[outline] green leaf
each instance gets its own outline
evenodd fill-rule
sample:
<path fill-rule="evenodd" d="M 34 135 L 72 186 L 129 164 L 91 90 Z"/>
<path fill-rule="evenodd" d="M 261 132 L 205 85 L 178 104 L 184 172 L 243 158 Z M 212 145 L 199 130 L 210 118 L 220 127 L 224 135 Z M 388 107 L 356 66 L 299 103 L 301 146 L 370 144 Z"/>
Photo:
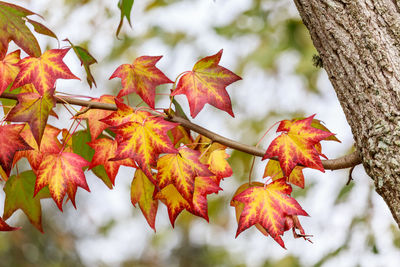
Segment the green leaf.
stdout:
<path fill-rule="evenodd" d="M 79 59 L 81 63 L 81 65 L 83 65 L 87 75 L 87 81 L 90 87 L 91 89 L 93 84 L 97 87 L 96 83 L 90 69 L 90 65 L 97 63 L 97 60 L 84 48 L 80 46 L 75 46 L 71 41 L 70 43 L 69 39 L 65 39 L 62 41 L 68 41 L 73 49 L 73 50 Z"/>
<path fill-rule="evenodd" d="M 28 55 L 38 57 L 41 55 L 41 50 L 37 40 L 25 23 L 26 21 L 32 24 L 35 30 L 39 33 L 47 35 L 56 38 L 54 34 L 42 24 L 27 18 L 27 16 L 33 15 L 37 15 L 36 13 L 16 5 L 0 1 L 0 60 L 4 57 L 7 51 L 9 42 L 12 40 L 28 54 Z"/>
<path fill-rule="evenodd" d="M 3 189 L 6 195 L 4 206 L 4 212 L 3 219 L 6 220 L 17 210 L 20 209 L 26 214 L 29 220 L 39 231 L 43 232 L 41 219 L 42 212 L 41 208 L 40 199 L 51 198 L 49 190 L 47 187 L 43 188 L 34 198 L 34 189 L 35 185 L 36 177 L 33 171 L 25 171 L 18 175 L 14 175 L 9 178 L 6 183 Z"/>
<path fill-rule="evenodd" d="M 120 0 L 118 4 L 118 7 L 121 11 L 121 15 L 120 22 L 117 29 L 116 36 L 118 37 L 120 31 L 122 27 L 124 17 L 126 17 L 130 26 L 131 26 L 131 22 L 130 17 L 131 12 L 134 1 L 135 0 Z"/>

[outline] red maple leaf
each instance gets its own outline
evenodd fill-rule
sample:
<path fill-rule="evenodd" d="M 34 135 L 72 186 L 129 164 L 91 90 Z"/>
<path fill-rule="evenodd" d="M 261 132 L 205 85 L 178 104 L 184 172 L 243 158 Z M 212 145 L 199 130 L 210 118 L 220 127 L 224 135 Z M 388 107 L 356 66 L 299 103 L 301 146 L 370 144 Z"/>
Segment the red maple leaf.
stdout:
<path fill-rule="evenodd" d="M 45 92 L 53 88 L 56 80 L 60 78 L 65 79 L 78 79 L 69 69 L 62 60 L 66 54 L 70 49 L 51 49 L 53 50 L 48 50 L 39 57 L 29 57 L 22 59 L 19 63 L 20 71 L 15 80 L 11 90 L 22 86 L 31 82 L 42 96 Z"/>
<path fill-rule="evenodd" d="M 24 129 L 20 132 L 21 137 L 25 140 L 27 144 L 33 148 L 32 150 L 18 151 L 15 155 L 14 160 L 14 164 L 23 157 L 27 158 L 33 170 L 36 171 L 38 168 L 43 157 L 47 153 L 57 153 L 61 150 L 62 146 L 60 142 L 57 137 L 61 130 L 51 125 L 47 124 L 42 138 L 43 142 L 41 142 L 40 147 L 38 146 L 32 133 L 28 125 L 26 125 Z"/>
<path fill-rule="evenodd" d="M 28 145 L 25 141 L 20 135 L 20 133 L 24 127 L 24 125 L 18 124 L 12 124 L 0 126 L 0 164 L 7 176 L 10 174 L 15 153 L 22 150 L 29 150 L 33 148 Z"/>
<path fill-rule="evenodd" d="M 194 119 L 202 109 L 206 103 L 208 103 L 216 107 L 227 112 L 234 118 L 230 98 L 225 88 L 232 83 L 241 79 L 241 78 L 229 70 L 219 65 L 218 64 L 221 58 L 222 52 L 224 50 L 220 50 L 217 54 L 203 58 L 196 63 L 191 71 L 189 71 L 182 76 L 179 81 L 176 89 L 170 94 L 173 96 L 181 94 L 185 94 L 189 102 L 191 115 Z"/>
<path fill-rule="evenodd" d="M 102 119 L 108 116 L 113 113 L 113 111 L 98 109 L 93 109 L 91 108 L 83 114 L 77 116 L 74 118 L 83 119 L 87 119 L 92 141 L 96 139 L 105 129 L 109 127 L 109 125 L 101 120 Z M 104 95 L 99 98 L 93 99 L 90 101 L 92 102 L 107 103 L 113 104 L 115 103 L 114 98 L 114 96 L 108 95 Z M 84 108 L 86 107 L 82 107 L 81 111 L 86 109 Z"/>
<path fill-rule="evenodd" d="M 116 176 L 121 165 L 129 166 L 133 167 L 137 167 L 133 159 L 128 158 L 121 160 L 108 160 L 114 158 L 115 158 L 117 149 L 117 141 L 106 138 L 100 138 L 95 140 L 88 143 L 88 145 L 94 149 L 95 151 L 89 167 L 90 169 L 98 165 L 103 165 L 108 176 L 114 186 Z"/>
<path fill-rule="evenodd" d="M 118 77 L 121 78 L 122 88 L 117 97 L 119 98 L 123 96 L 127 95 L 131 93 L 137 93 L 143 100 L 147 104 L 152 108 L 156 107 L 155 106 L 155 97 L 156 87 L 159 85 L 169 83 L 173 83 L 170 79 L 163 74 L 155 65 L 161 58 L 161 56 L 143 56 L 135 59 L 134 64 L 124 64 L 118 67 L 115 71 L 110 78 L 111 79 Z"/>
<path fill-rule="evenodd" d="M 168 131 L 176 126 L 176 124 L 165 120 L 159 117 L 155 117 L 148 112 L 142 111 L 136 111 L 138 118 L 143 117 L 145 118 L 134 122 L 130 121 L 119 126 L 112 128 L 119 138 L 116 138 L 118 145 L 116 156 L 113 160 L 118 160 L 128 158 L 132 158 L 137 162 L 139 167 L 143 170 L 151 180 L 152 176 L 150 172 L 150 166 L 154 166 L 156 162 L 156 158 L 162 153 L 173 153 L 177 152 L 167 134 Z"/>
<path fill-rule="evenodd" d="M 208 212 L 208 208 L 207 195 L 214 193 L 218 193 L 218 191 L 222 190 L 216 182 L 216 181 L 209 177 L 205 176 L 199 176 L 195 178 L 195 181 L 193 199 L 190 210 L 189 211 L 195 215 L 203 217 L 205 220 L 209 221 Z"/>
<path fill-rule="evenodd" d="M 276 156 L 279 158 L 280 165 L 285 176 L 289 176 L 295 166 L 300 165 L 324 171 L 320 157 L 320 153 L 316 150 L 315 145 L 333 134 L 310 126 L 315 114 L 303 120 L 299 120 L 289 124 L 284 121 L 281 124 L 285 126 L 279 126 L 277 131 L 283 131 L 283 133 L 272 141 L 265 154 L 262 160 Z"/>
<path fill-rule="evenodd" d="M 233 201 L 244 203 L 244 208 L 240 215 L 236 237 L 243 231 L 255 224 L 260 224 L 267 232 L 272 237 L 284 248 L 284 243 L 281 237 L 285 230 L 286 216 L 299 215 L 307 216 L 309 215 L 305 212 L 294 198 L 290 197 L 292 190 L 291 186 L 285 182 L 285 179 L 279 179 L 265 186 L 255 186 L 247 188 L 242 192 L 234 196 Z"/>
<path fill-rule="evenodd" d="M 199 161 L 200 152 L 186 147 L 181 147 L 176 154 L 171 153 L 163 156 L 157 161 L 157 181 L 160 188 L 163 188 L 170 184 L 173 184 L 181 195 L 190 203 L 193 199 L 193 195 L 195 188 L 195 178 L 198 176 L 214 176 L 208 169 L 208 166 Z"/>
<path fill-rule="evenodd" d="M 158 199 L 167 206 L 169 218 L 172 226 L 174 227 L 174 223 L 176 219 L 177 216 L 185 209 L 190 210 L 191 207 L 189 203 L 179 192 L 173 184 L 169 184 L 160 191 L 156 193 L 155 198 L 156 199 Z"/>
<path fill-rule="evenodd" d="M 52 197 L 60 210 L 62 211 L 62 204 L 65 194 L 67 194 L 75 208 L 75 196 L 78 186 L 90 192 L 82 168 L 89 165 L 89 162 L 75 153 L 67 152 L 61 152 L 54 154 L 46 154 L 43 159 L 37 171 L 37 177 L 34 194 L 36 195 L 40 190 L 46 186 L 48 186 Z"/>
<path fill-rule="evenodd" d="M 128 122 L 138 122 L 138 121 L 142 122 L 145 118 L 149 116 L 150 113 L 146 112 L 137 112 L 131 107 L 123 103 L 119 99 L 115 98 L 115 103 L 117 107 L 117 111 L 112 112 L 110 115 L 102 119 L 100 119 L 100 122 L 103 122 L 111 126 L 118 126 Z"/>
<path fill-rule="evenodd" d="M 20 50 L 18 50 L 13 52 L 6 55 L 4 59 L 0 61 L 0 94 L 2 94 L 12 82 L 13 82 L 17 75 L 20 69 L 18 65 L 18 63 L 20 60 Z"/>

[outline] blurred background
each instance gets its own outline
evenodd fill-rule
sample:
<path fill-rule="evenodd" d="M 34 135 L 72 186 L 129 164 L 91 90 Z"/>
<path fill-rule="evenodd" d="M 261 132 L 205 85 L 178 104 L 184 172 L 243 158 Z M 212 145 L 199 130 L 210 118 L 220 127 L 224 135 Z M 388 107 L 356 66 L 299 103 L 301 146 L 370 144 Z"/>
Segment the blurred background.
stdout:
<path fill-rule="evenodd" d="M 290 231 L 285 234 L 284 239 L 287 250 L 282 249 L 272 238 L 267 238 L 252 227 L 235 239 L 237 225 L 233 208 L 228 205 L 236 188 L 247 181 L 252 157 L 239 151 L 230 151 L 230 163 L 235 174 L 221 183 L 223 191 L 208 197 L 210 223 L 183 211 L 172 229 L 165 206 L 160 205 L 156 221 L 156 233 L 149 227 L 140 210 L 132 206 L 130 200 L 130 185 L 134 172 L 132 168 L 121 168 L 114 189 L 110 190 L 95 176 L 88 173 L 87 178 L 91 193 L 78 189 L 76 211 L 68 202 L 62 214 L 51 200 L 42 200 L 44 235 L 36 230 L 20 210 L 7 221 L 11 225 L 23 226 L 22 230 L 10 233 L 0 233 L 0 266 L 271 266 L 400 266 L 400 232 L 383 200 L 375 193 L 373 184 L 360 165 L 355 168 L 352 182 L 347 185 L 349 170 L 319 172 L 314 170 L 305 171 L 306 189 L 293 188 L 295 197 L 310 216 L 299 218 L 306 232 L 312 236 L 313 244 L 300 239 L 294 239 Z M 54 31 L 60 40 L 67 38 L 75 44 L 87 48 L 99 63 L 91 66 L 98 88 L 89 89 L 84 71 L 75 55 L 70 51 L 64 61 L 81 80 L 57 81 L 57 91 L 98 97 L 104 94 L 116 94 L 120 88 L 120 79 L 107 80 L 120 64 L 132 63 L 135 58 L 142 55 L 163 56 L 157 65 L 172 81 L 182 72 L 191 69 L 196 61 L 202 57 L 214 54 L 224 48 L 221 64 L 244 78 L 227 88 L 232 100 L 235 118 L 208 105 L 193 121 L 217 133 L 250 145 L 255 145 L 269 127 L 278 120 L 315 115 L 343 142 L 323 142 L 323 153 L 332 159 L 351 152 L 353 139 L 340 105 L 324 71 L 313 64 L 313 58 L 317 53 L 292 1 L 286 0 L 159 0 L 135 1 L 131 15 L 132 29 L 125 20 L 118 40 L 115 35 L 120 17 L 117 0 L 27 0 L 14 2 L 43 16 L 42 23 Z M 58 106 L 56 111 L 61 120 L 51 119 L 51 124 L 61 128 L 69 128 L 71 115 Z M 66 46 L 68 43 L 37 35 L 43 50 Z M 261 181 L 266 162 L 257 158 L 252 180 Z M 168 107 L 168 97 L 158 95 L 156 107 Z M 261 144 L 265 149 L 276 135 L 272 130 Z M 184 96 L 178 96 L 177 99 L 188 115 L 188 104 Z M 4 192 L 0 192 L 0 205 L 4 204 Z M 159 87 L 158 92 L 168 91 L 168 87 Z M 139 103 L 138 99 L 132 98 L 132 103 Z"/>

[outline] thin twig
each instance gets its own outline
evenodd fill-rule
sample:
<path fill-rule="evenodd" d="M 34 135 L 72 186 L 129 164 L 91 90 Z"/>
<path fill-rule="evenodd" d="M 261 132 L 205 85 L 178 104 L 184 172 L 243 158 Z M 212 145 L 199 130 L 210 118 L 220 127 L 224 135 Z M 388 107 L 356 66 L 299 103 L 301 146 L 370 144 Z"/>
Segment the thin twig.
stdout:
<path fill-rule="evenodd" d="M 263 157 L 265 153 L 264 149 L 259 148 L 241 143 L 230 139 L 213 132 L 203 127 L 193 123 L 186 119 L 175 115 L 165 115 L 164 119 L 181 124 L 182 126 L 209 138 L 214 142 L 216 142 L 231 148 L 254 156 Z M 322 160 L 323 167 L 327 170 L 335 170 L 349 168 L 362 163 L 359 153 L 356 151 L 352 153 L 335 159 L 327 160 Z M 112 104 L 98 102 L 94 102 L 82 100 L 64 96 L 60 96 L 56 95 L 57 103 L 63 103 L 67 102 L 72 105 L 90 107 L 90 109 L 98 109 L 116 111 L 117 109 L 116 105 Z M 13 94 L 3 93 L 0 98 L 4 98 L 18 100 L 17 95 Z M 156 116 L 160 116 L 160 114 L 155 113 Z M 279 158 L 273 157 L 275 161 Z"/>

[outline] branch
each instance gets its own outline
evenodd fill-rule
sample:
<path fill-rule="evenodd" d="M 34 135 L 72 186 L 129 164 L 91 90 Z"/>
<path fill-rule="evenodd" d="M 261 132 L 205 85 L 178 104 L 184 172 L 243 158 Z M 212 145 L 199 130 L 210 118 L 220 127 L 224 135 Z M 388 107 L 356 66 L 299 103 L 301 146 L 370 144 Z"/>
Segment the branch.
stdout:
<path fill-rule="evenodd" d="M 207 137 L 213 141 L 224 145 L 233 149 L 237 150 L 256 156 L 261 157 L 265 154 L 265 150 L 252 146 L 251 146 L 232 140 L 208 130 L 181 117 L 174 115 L 165 117 L 166 120 L 178 123 L 191 130 Z M 328 160 L 322 160 L 322 163 L 325 169 L 330 170 L 335 170 L 353 167 L 362 163 L 361 159 L 357 151 L 336 159 Z M 99 109 L 116 111 L 117 109 L 116 105 L 112 104 L 86 101 L 64 96 L 55 96 L 57 103 L 63 103 L 68 102 L 69 104 L 87 107 L 91 109 Z M 16 100 L 18 101 L 17 95 L 8 93 L 3 93 L 0 98 L 4 98 Z M 276 160 L 278 158 L 271 158 Z"/>

